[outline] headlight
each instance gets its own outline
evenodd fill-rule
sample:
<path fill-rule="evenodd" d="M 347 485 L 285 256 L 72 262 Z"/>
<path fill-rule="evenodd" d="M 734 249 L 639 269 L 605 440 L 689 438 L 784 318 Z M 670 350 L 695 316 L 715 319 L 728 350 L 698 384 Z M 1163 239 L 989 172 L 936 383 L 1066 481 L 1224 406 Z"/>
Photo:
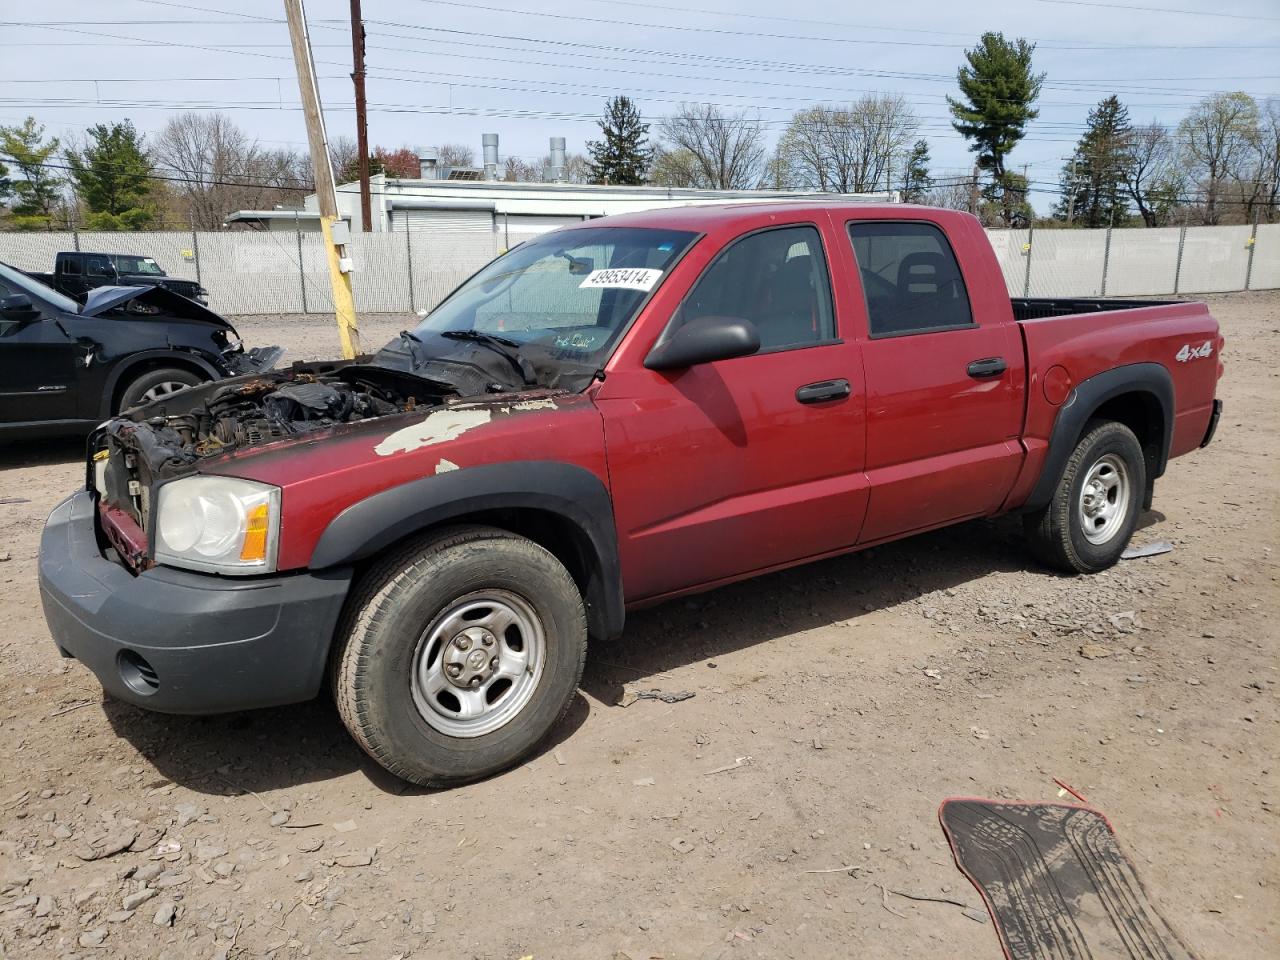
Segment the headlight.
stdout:
<path fill-rule="evenodd" d="M 248 575 L 275 571 L 280 521 L 280 490 L 276 487 L 242 479 L 213 476 L 192 476 L 170 482 L 160 487 L 156 511 L 155 558 L 159 563 L 232 575 Z"/>

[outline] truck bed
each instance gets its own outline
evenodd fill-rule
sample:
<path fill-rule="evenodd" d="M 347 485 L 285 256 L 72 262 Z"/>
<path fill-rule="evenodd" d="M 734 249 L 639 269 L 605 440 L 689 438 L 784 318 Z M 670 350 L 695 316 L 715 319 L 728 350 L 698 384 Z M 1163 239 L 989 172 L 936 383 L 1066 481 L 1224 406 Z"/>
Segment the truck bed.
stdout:
<path fill-rule="evenodd" d="M 1015 319 L 1020 321 L 1076 314 L 1104 312 L 1158 306 L 1171 306 L 1186 302 L 1173 300 L 1148 300 L 1093 298 L 1011 298 Z"/>

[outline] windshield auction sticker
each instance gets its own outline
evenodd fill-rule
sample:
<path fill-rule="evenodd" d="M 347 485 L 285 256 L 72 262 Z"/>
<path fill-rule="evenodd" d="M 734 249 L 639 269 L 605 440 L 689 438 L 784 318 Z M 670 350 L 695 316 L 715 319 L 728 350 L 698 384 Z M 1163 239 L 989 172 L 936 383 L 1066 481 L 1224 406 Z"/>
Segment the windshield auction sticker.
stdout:
<path fill-rule="evenodd" d="M 579 284 L 579 288 L 612 288 L 650 291 L 662 276 L 663 270 L 647 268 L 618 268 L 594 270 Z"/>

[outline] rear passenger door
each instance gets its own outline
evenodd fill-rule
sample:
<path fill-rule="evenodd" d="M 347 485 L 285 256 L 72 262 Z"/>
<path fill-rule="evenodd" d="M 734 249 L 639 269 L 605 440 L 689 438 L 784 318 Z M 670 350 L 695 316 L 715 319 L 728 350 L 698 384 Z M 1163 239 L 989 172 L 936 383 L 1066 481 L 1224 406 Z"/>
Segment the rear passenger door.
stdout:
<path fill-rule="evenodd" d="M 859 542 L 868 543 L 966 518 L 994 513 L 1005 500 L 1021 460 L 1020 437 L 1024 367 L 1020 333 L 1008 315 L 978 316 L 972 306 L 987 299 L 971 296 L 947 235 L 936 224 L 921 220 L 847 222 L 848 238 L 866 305 L 867 336 L 863 350 L 867 397 L 867 474 L 871 498 Z"/>

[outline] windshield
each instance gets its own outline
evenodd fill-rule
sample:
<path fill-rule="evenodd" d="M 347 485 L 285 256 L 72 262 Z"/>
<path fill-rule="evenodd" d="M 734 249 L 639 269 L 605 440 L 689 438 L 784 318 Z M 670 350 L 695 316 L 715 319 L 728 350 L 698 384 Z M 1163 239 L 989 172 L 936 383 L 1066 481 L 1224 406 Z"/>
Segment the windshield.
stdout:
<path fill-rule="evenodd" d="M 59 292 L 15 269 L 6 264 L 0 263 L 0 297 L 22 293 L 51 305 L 61 311 L 73 314 L 79 313 L 79 304 Z"/>
<path fill-rule="evenodd" d="M 497 337 L 536 366 L 566 364 L 598 369 L 649 294 L 697 237 L 694 233 L 650 228 L 588 227 L 553 232 L 526 242 L 486 266 L 424 318 L 414 332 L 417 338 L 445 337 L 468 331 Z"/>
<path fill-rule="evenodd" d="M 165 276 L 165 273 L 153 258 L 146 257 L 117 255 L 114 259 L 117 272 L 123 275 L 136 275 Z"/>

